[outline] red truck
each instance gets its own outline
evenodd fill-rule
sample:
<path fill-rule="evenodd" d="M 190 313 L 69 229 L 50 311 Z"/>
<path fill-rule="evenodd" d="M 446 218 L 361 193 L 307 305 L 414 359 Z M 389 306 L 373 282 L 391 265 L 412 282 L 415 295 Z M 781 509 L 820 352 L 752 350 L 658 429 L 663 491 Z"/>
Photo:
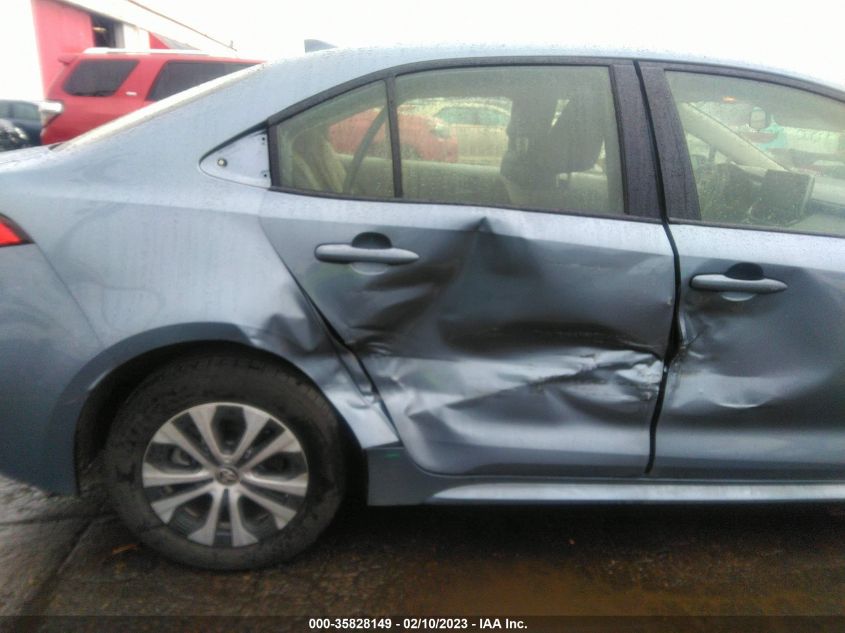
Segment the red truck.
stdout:
<path fill-rule="evenodd" d="M 84 52 L 62 58 L 65 67 L 50 87 L 47 101 L 41 105 L 42 117 L 46 124 L 42 132 L 42 143 L 47 144 L 65 141 L 102 124 L 154 102 L 210 80 L 263 62 L 236 58 L 217 57 L 198 52 L 169 50 L 133 52 L 116 49 L 89 49 Z"/>

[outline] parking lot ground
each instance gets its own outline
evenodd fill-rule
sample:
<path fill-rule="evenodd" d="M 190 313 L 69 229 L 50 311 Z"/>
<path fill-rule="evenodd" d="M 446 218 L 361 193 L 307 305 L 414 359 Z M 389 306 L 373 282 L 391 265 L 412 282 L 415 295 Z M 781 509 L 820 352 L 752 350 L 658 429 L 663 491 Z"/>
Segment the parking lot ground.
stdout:
<path fill-rule="evenodd" d="M 196 570 L 170 563 L 138 544 L 95 494 L 79 500 L 51 497 L 19 484 L 2 480 L 0 490 L 0 615 L 230 615 L 371 616 L 389 614 L 426 615 L 845 615 L 845 517 L 840 506 L 676 506 L 482 507 L 345 508 L 317 545 L 286 565 L 254 572 L 218 573 Z"/>

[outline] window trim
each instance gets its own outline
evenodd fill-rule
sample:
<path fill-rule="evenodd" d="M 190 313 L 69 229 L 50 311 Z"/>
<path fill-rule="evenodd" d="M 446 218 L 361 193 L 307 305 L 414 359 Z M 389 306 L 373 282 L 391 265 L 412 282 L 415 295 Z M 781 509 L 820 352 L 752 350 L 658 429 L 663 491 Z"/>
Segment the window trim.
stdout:
<path fill-rule="evenodd" d="M 268 148 L 270 153 L 271 191 L 326 198 L 397 203 L 466 206 L 573 215 L 606 219 L 647 221 L 653 223 L 662 223 L 656 183 L 656 168 L 653 158 L 651 134 L 645 116 L 645 105 L 633 61 L 629 59 L 615 58 L 553 56 L 511 56 L 507 57 L 463 58 L 418 62 L 382 69 L 336 85 L 285 108 L 268 119 Z M 401 76 L 434 70 L 468 69 L 515 66 L 596 66 L 607 68 L 615 112 L 622 188 L 623 213 L 619 214 L 603 214 L 567 209 L 541 209 L 517 205 L 446 202 L 403 198 L 401 164 L 395 97 L 395 79 Z M 333 98 L 378 81 L 384 82 L 387 91 L 394 184 L 394 198 L 372 198 L 306 190 L 282 186 L 276 128 L 283 121 Z"/>
<path fill-rule="evenodd" d="M 396 101 L 395 80 L 395 76 L 389 76 L 383 82 L 385 87 L 389 137 L 391 153 L 392 175 L 394 194 L 394 199 L 404 199 L 404 189 L 402 173 L 402 166 L 401 147 L 399 135 L 398 108 Z"/>
<path fill-rule="evenodd" d="M 729 66 L 644 60 L 636 62 L 643 79 L 643 86 L 647 96 L 647 106 L 651 116 L 664 190 L 666 213 L 664 220 L 669 224 L 685 224 L 721 228 L 825 237 L 844 238 L 841 234 L 797 230 L 787 227 L 769 227 L 720 223 L 701 219 L 698 194 L 682 123 L 666 76 L 666 72 L 682 72 L 756 81 L 794 89 L 835 100 L 845 106 L 845 92 L 810 81 L 769 72 Z M 671 165 L 681 165 L 680 173 L 670 168 Z"/>

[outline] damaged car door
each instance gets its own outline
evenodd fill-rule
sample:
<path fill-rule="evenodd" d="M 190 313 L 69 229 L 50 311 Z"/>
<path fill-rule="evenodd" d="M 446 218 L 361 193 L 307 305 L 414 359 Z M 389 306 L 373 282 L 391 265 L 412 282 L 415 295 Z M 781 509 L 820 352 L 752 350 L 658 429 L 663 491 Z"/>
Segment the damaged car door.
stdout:
<path fill-rule="evenodd" d="M 841 478 L 845 472 L 845 247 L 845 103 L 843 95 L 817 86 L 760 73 L 644 64 L 644 73 L 664 158 L 683 168 L 680 182 L 664 171 L 672 233 L 680 258 L 680 347 L 670 367 L 663 410 L 657 428 L 654 475 L 670 477 L 809 479 Z"/>
<path fill-rule="evenodd" d="M 653 169 L 639 86 L 632 64 L 623 62 L 501 65 L 475 60 L 471 68 L 442 65 L 384 76 L 325 94 L 279 114 L 270 130 L 274 186 L 264 200 L 263 225 L 282 259 L 337 338 L 357 356 L 379 393 L 411 458 L 424 470 L 446 474 L 573 476 L 629 476 L 642 474 L 650 453 L 650 427 L 659 391 L 673 308 L 674 270 L 672 250 L 658 215 Z M 508 114 L 508 143 L 481 143 L 487 153 L 454 151 L 454 135 L 446 123 L 431 116 L 431 131 L 450 151 L 410 152 L 405 114 L 487 103 Z M 502 125 L 490 125 L 489 134 L 502 135 Z M 612 86 L 627 93 L 615 101 Z M 373 122 L 362 131 L 362 119 Z"/>

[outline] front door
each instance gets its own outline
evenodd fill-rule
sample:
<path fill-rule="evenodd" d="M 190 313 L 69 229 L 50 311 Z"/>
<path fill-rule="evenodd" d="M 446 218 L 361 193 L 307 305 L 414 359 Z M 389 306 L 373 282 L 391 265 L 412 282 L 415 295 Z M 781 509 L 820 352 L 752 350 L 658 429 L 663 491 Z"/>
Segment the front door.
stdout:
<path fill-rule="evenodd" d="M 664 162 L 685 166 L 687 186 L 667 190 L 672 234 L 680 256 L 680 347 L 670 367 L 664 404 L 658 427 L 653 475 L 672 477 L 818 479 L 845 476 L 845 105 L 841 96 L 751 73 L 714 74 L 712 69 L 648 66 L 644 70 Z"/>

